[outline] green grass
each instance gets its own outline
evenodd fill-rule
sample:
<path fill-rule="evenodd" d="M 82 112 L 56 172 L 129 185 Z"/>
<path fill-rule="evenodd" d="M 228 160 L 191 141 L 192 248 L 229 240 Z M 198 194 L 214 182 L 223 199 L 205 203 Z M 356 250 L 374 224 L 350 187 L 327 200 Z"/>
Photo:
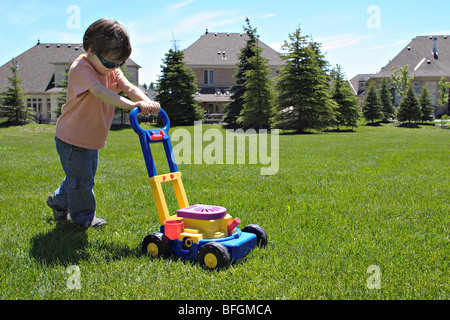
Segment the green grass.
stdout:
<path fill-rule="evenodd" d="M 106 219 L 109 225 L 99 230 L 92 229 L 82 232 L 70 223 L 56 223 L 44 201 L 54 190 L 64 176 L 54 144 L 54 126 L 33 124 L 22 127 L 0 128 L 0 299 L 312 299 L 450 299 L 449 263 L 450 259 L 450 179 L 449 175 L 450 131 L 428 126 L 417 129 L 399 128 L 393 125 L 378 127 L 361 126 L 353 132 L 329 133 L 301 135 L 280 135 L 280 168 L 275 176 L 260 176 L 261 165 L 215 165 L 179 164 L 190 204 L 201 203 L 225 206 L 230 214 L 241 219 L 243 225 L 254 223 L 264 226 L 269 236 L 269 243 L 265 249 L 256 249 L 246 258 L 224 271 L 214 272 L 204 270 L 197 264 L 175 259 L 151 259 L 140 254 L 140 243 L 147 234 L 158 230 L 159 224 L 137 135 L 130 129 L 111 131 L 106 148 L 100 151 L 100 159 L 95 189 L 98 203 L 98 216 Z M 73 264 L 80 268 L 81 290 L 71 290 L 67 285 L 72 276 L 65 271 Z M 381 289 L 369 289 L 366 284 L 372 274 L 365 271 L 374 264 L 380 268 Z M 166 173 L 165 158 L 161 148 L 153 148 L 158 173 Z M 176 208 L 176 202 L 170 189 L 165 189 L 169 208 Z"/>

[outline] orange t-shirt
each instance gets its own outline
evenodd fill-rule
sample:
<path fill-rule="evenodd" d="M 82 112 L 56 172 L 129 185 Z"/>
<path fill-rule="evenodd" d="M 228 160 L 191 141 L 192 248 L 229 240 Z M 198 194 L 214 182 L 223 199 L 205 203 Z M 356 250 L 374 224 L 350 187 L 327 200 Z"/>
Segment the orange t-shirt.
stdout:
<path fill-rule="evenodd" d="M 89 89 L 95 85 L 99 84 L 119 94 L 123 86 L 129 82 L 118 67 L 105 76 L 99 74 L 84 55 L 80 55 L 71 65 L 68 75 L 67 101 L 63 106 L 56 127 L 56 136 L 61 140 L 69 144 L 88 149 L 99 149 L 104 148 L 114 114 L 114 107 L 103 102 L 90 93 Z"/>

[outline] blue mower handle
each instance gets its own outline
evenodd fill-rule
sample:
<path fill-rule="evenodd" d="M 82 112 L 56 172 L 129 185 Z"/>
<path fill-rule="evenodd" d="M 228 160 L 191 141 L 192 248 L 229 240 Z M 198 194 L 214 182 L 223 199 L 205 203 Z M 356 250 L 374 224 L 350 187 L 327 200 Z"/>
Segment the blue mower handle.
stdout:
<path fill-rule="evenodd" d="M 163 123 L 163 129 L 143 129 L 139 124 L 137 118 L 137 114 L 141 111 L 139 107 L 135 107 L 130 113 L 130 123 L 134 131 L 138 134 L 140 141 L 149 177 L 150 178 L 157 175 L 157 174 L 150 147 L 150 143 L 156 143 L 161 142 L 163 143 L 166 156 L 169 166 L 171 172 L 177 172 L 178 170 L 172 148 L 169 135 L 170 121 L 166 112 L 162 109 L 160 109 L 159 114 Z"/>
<path fill-rule="evenodd" d="M 137 117 L 138 113 L 141 111 L 139 107 L 135 107 L 130 113 L 130 123 L 135 132 L 139 135 L 143 134 L 147 131 L 151 131 L 151 135 L 156 137 L 151 140 L 161 140 L 159 136 L 161 135 L 161 130 L 156 129 L 150 130 L 146 130 L 142 129 L 138 122 Z M 160 109 L 159 115 L 162 119 L 163 125 L 162 131 L 168 133 L 168 132 L 170 128 L 170 121 L 168 116 L 166 112 L 162 109 Z"/>

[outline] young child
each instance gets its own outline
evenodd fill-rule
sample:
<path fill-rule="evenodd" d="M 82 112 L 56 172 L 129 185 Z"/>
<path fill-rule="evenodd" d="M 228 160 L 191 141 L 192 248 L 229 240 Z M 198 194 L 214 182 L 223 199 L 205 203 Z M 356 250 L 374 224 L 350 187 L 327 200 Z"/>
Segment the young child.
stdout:
<path fill-rule="evenodd" d="M 115 107 L 131 110 L 136 107 L 140 107 L 142 115 L 157 114 L 160 109 L 159 103 L 153 102 L 138 88 L 129 82 L 119 68 L 129 57 L 131 53 L 131 47 L 128 33 L 120 22 L 105 18 L 94 22 L 86 31 L 83 38 L 83 47 L 86 53 L 77 58 L 71 65 L 68 75 L 67 101 L 63 106 L 56 127 L 56 146 L 65 175 L 59 188 L 47 200 L 47 204 L 52 209 L 56 220 L 66 220 L 69 214 L 73 222 L 86 228 L 102 226 L 106 223 L 103 219 L 96 217 L 96 201 L 93 189 L 98 160 L 98 150 L 104 147 L 113 118 Z M 130 100 L 119 95 L 120 90 L 132 99 Z"/>

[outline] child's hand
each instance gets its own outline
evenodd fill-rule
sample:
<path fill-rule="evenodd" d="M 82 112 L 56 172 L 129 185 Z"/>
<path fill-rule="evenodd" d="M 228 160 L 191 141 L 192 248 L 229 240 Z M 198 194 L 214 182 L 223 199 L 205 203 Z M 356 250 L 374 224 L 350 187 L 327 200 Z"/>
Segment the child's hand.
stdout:
<path fill-rule="evenodd" d="M 145 116 L 146 116 L 150 113 L 152 108 L 151 107 L 151 103 L 150 103 L 146 101 L 139 101 L 137 102 L 136 102 L 135 106 L 140 108 L 140 113 Z"/>
<path fill-rule="evenodd" d="M 161 108 L 159 103 L 155 101 L 152 101 L 151 104 L 151 114 L 153 115 L 157 115 L 159 112 Z"/>
<path fill-rule="evenodd" d="M 145 117 L 146 116 L 150 113 L 154 115 L 158 114 L 160 110 L 160 106 L 158 102 L 153 102 L 155 101 L 150 102 L 146 101 L 140 101 L 135 104 L 141 109 L 141 115 L 142 113 Z"/>

